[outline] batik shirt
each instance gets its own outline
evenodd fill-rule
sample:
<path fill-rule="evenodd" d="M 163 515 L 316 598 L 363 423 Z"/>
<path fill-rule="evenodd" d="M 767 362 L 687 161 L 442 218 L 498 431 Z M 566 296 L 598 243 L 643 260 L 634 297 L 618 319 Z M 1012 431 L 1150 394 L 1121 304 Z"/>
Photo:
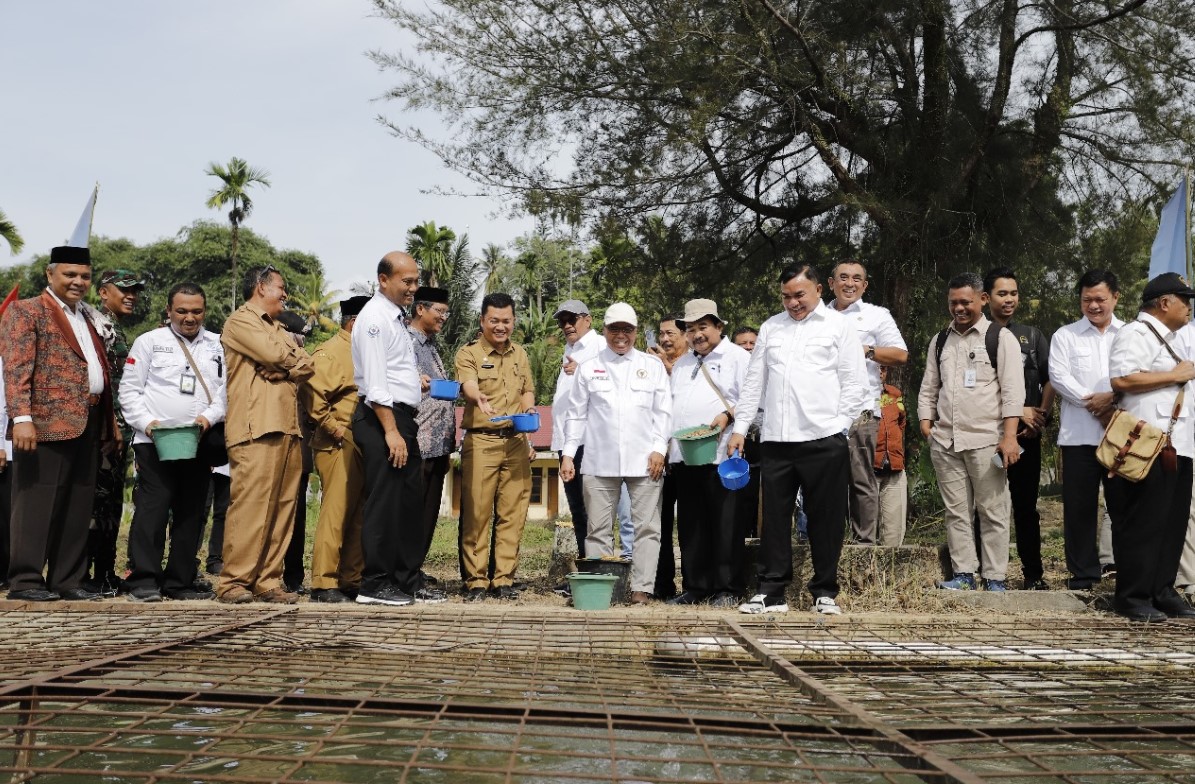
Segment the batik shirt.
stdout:
<path fill-rule="evenodd" d="M 433 399 L 424 391 L 417 407 L 416 420 L 418 428 L 417 439 L 421 455 L 424 459 L 439 457 L 451 453 L 455 445 L 455 402 Z M 436 349 L 435 340 L 409 325 L 408 330 L 415 348 L 416 362 L 419 374 L 434 379 L 447 379 L 446 369 Z"/>

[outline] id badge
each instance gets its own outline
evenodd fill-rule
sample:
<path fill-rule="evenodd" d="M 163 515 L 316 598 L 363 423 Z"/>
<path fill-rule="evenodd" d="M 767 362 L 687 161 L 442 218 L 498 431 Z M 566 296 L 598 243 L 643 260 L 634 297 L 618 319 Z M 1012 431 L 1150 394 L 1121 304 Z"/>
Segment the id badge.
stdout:
<path fill-rule="evenodd" d="M 974 388 L 976 385 L 976 372 L 974 368 L 968 368 L 965 372 L 963 386 L 966 388 Z"/>
<path fill-rule="evenodd" d="M 188 374 L 183 374 L 180 379 L 180 394 L 194 395 L 196 390 L 196 380 L 195 376 Z"/>

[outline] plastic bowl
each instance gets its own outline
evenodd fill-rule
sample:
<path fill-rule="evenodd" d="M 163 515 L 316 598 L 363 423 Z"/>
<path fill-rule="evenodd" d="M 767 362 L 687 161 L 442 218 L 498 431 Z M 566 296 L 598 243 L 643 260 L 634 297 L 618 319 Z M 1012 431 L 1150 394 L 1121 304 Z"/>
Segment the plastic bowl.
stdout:
<path fill-rule="evenodd" d="M 718 465 L 717 473 L 721 482 L 726 489 L 733 491 L 741 489 L 747 485 L 750 479 L 748 462 L 739 455 L 739 451 L 735 450 L 732 456 Z"/>
<path fill-rule="evenodd" d="M 159 459 L 163 461 L 186 460 L 196 458 L 200 435 L 200 427 L 196 425 L 174 427 L 159 427 L 153 428 L 152 437 Z"/>
<path fill-rule="evenodd" d="M 431 398 L 439 400 L 454 401 L 458 398 L 460 392 L 461 384 L 455 381 L 444 379 L 433 379 L 430 383 L 429 394 Z"/>
<path fill-rule="evenodd" d="M 714 429 L 707 425 L 698 426 L 684 429 L 672 434 L 679 444 L 684 464 L 691 466 L 712 464 L 716 462 L 721 433 L 721 429 Z"/>
<path fill-rule="evenodd" d="M 540 424 L 540 416 L 538 412 L 535 413 L 522 413 L 491 418 L 491 422 L 496 422 L 510 421 L 516 432 L 525 433 L 529 433 L 538 431 Z"/>

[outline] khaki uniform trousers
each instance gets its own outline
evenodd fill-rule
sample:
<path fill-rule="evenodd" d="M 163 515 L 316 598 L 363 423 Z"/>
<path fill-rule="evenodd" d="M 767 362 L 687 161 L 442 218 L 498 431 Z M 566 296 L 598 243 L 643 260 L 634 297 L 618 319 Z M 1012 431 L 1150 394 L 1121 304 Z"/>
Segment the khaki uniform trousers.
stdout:
<path fill-rule="evenodd" d="M 364 498 L 364 472 L 361 454 L 353 440 L 351 430 L 346 429 L 341 447 L 313 452 L 314 462 L 321 481 L 321 507 L 315 535 L 313 550 L 311 588 L 316 589 L 357 589 L 360 583 L 364 564 L 361 539 Z"/>
<path fill-rule="evenodd" d="M 528 444 L 524 437 L 504 437 L 478 433 L 466 433 L 462 450 L 461 557 L 467 589 L 510 586 L 516 570 L 522 533 L 525 525 L 530 497 L 531 476 Z M 493 558 L 494 566 L 492 578 L 487 575 L 491 558 L 491 523 L 493 519 Z"/>
<path fill-rule="evenodd" d="M 285 553 L 290 541 L 302 467 L 299 437 L 290 434 L 272 433 L 228 448 L 231 480 L 231 498 L 226 520 L 223 547 L 224 568 L 221 573 L 217 592 L 221 597 L 237 585 L 259 595 L 281 586 Z"/>
<path fill-rule="evenodd" d="M 878 546 L 895 547 L 901 546 L 906 533 L 908 496 L 906 471 L 902 470 L 878 476 L 879 494 Z"/>
<path fill-rule="evenodd" d="M 976 449 L 956 451 L 945 447 L 931 438 L 931 457 L 945 509 L 947 543 L 954 573 L 974 574 L 979 566 L 973 523 L 975 511 L 979 516 L 984 580 L 1006 580 L 1010 540 L 1011 503 L 1005 471 L 992 463 L 996 445 Z"/>

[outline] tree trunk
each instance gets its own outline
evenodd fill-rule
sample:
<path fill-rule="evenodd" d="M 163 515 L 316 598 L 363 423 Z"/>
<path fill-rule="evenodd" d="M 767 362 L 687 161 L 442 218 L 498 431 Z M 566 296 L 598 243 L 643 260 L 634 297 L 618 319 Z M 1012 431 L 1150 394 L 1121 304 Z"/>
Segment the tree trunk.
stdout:
<path fill-rule="evenodd" d="M 231 244 L 230 263 L 232 283 L 232 306 L 230 312 L 235 311 L 237 304 L 238 281 L 237 272 L 237 261 L 238 239 L 239 228 L 237 222 L 233 220 L 231 231 Z"/>

